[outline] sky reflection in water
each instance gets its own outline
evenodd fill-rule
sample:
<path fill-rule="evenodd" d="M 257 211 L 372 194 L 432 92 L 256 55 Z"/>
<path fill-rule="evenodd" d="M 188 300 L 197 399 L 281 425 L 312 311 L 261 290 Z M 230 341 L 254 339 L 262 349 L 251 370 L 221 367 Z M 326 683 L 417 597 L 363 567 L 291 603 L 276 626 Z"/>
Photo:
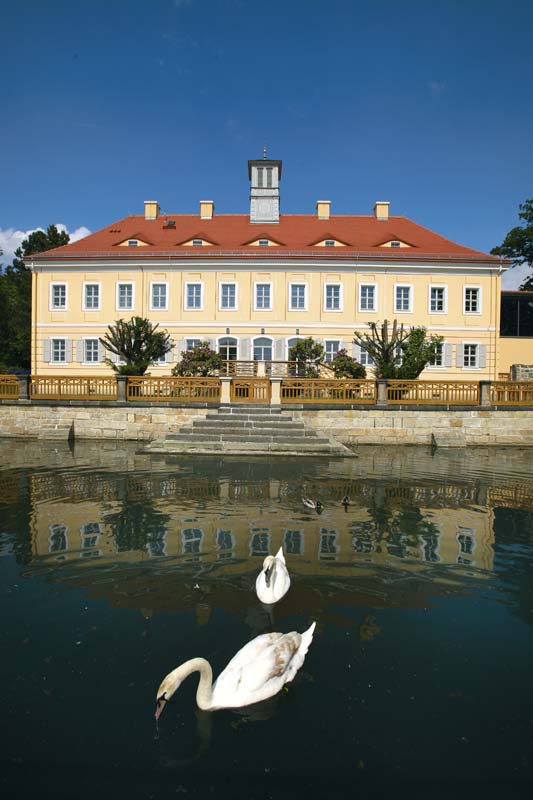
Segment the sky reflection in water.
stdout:
<path fill-rule="evenodd" d="M 533 608 L 533 451 L 433 451 L 422 448 L 362 448 L 356 460 L 311 461 L 174 459 L 137 454 L 134 447 L 82 443 L 69 446 L 4 442 L 0 443 L 0 557 L 2 606 L 2 709 L 9 736 L 2 749 L 1 787 L 22 797 L 43 789 L 64 797 L 111 793 L 147 797 L 168 790 L 205 796 L 213 790 L 225 797 L 305 797 L 322 781 L 330 798 L 391 783 L 400 794 L 413 780 L 425 787 L 504 783 L 520 791 L 533 776 L 533 718 L 531 682 Z M 163 675 L 185 659 L 202 654 L 211 661 L 216 675 L 247 639 L 269 630 L 303 630 L 314 618 L 318 622 L 314 641 L 297 681 L 270 701 L 248 709 L 204 714 L 194 706 L 195 679 L 188 679 L 162 716 L 158 731 L 153 724 L 154 694 Z M 284 547 L 293 583 L 287 596 L 271 610 L 258 603 L 252 587 L 265 554 Z M 319 497 L 326 507 L 320 516 L 303 508 L 301 496 Z M 347 493 L 352 501 L 346 510 L 340 502 Z"/>

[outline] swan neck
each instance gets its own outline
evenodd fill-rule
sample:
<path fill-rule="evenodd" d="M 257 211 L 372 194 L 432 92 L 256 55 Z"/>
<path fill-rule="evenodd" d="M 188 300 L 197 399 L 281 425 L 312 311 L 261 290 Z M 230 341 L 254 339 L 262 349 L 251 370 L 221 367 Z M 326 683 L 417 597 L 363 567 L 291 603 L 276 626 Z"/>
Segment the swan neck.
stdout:
<path fill-rule="evenodd" d="M 200 676 L 196 696 L 197 703 L 200 709 L 207 710 L 212 706 L 213 691 L 212 690 L 212 669 L 208 661 L 202 658 L 194 658 L 184 663 L 179 669 L 181 673 L 179 677 L 181 681 L 194 672 L 199 672 Z"/>

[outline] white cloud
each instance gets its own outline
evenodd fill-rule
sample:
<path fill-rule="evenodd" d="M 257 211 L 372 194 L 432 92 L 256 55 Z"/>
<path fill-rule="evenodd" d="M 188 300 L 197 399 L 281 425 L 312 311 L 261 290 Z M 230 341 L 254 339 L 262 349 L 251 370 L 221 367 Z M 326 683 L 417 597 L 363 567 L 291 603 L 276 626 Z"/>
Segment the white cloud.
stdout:
<path fill-rule="evenodd" d="M 525 263 L 512 268 L 511 268 L 504 273 L 502 277 L 502 289 L 509 290 L 518 289 L 525 279 L 533 276 L 533 271 L 530 265 Z"/>
<path fill-rule="evenodd" d="M 42 228 L 32 229 L 24 231 L 12 228 L 0 229 L 0 249 L 3 253 L 0 257 L 0 263 L 4 266 L 11 264 L 15 251 L 28 236 L 36 230 L 45 230 Z M 71 243 L 79 240 L 92 233 L 87 227 L 81 226 L 70 232 L 65 225 L 57 222 L 56 227 L 61 232 L 68 231 Z"/>

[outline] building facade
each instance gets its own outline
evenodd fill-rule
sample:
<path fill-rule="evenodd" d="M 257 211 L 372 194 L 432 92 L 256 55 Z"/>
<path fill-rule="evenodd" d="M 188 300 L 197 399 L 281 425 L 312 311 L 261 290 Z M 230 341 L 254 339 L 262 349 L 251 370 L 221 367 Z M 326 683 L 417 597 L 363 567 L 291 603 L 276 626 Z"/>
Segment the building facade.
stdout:
<path fill-rule="evenodd" d="M 206 339 L 228 360 L 286 360 L 292 343 L 309 335 L 323 344 L 328 362 L 341 347 L 370 368 L 369 355 L 353 344 L 353 331 L 367 332 L 369 322 L 396 319 L 405 326 L 422 325 L 445 340 L 438 357 L 420 377 L 444 380 L 495 379 L 506 366 L 500 363 L 499 343 L 501 275 L 507 264 L 499 258 L 456 244 L 402 216 L 390 215 L 388 202 L 375 202 L 373 215 L 333 215 L 329 201 L 316 201 L 316 214 L 280 214 L 281 161 L 266 159 L 249 162 L 250 214 L 216 214 L 213 201 L 201 201 L 199 214 L 161 214 L 157 201 L 145 201 L 143 215 L 130 215 L 75 243 L 27 258 L 27 265 L 32 271 L 32 374 L 110 374 L 99 338 L 115 320 L 135 316 L 147 317 L 168 331 L 175 345 L 164 362 L 151 368 L 151 375 L 167 375 L 185 350 Z"/>

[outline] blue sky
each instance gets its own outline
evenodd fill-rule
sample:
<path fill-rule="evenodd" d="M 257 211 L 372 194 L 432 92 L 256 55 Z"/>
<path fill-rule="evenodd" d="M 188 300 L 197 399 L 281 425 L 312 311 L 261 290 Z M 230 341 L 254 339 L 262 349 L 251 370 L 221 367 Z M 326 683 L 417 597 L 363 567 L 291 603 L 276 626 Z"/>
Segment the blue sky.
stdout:
<path fill-rule="evenodd" d="M 392 214 L 403 214 L 463 244 L 489 251 L 517 221 L 518 204 L 533 194 L 533 47 L 533 3 L 484 0 L 261 0 L 79 0 L 30 0 L 3 5 L 0 149 L 0 244 L 7 252 L 14 234 L 60 222 L 70 231 L 99 228 L 129 213 L 142 213 L 144 199 L 157 199 L 167 213 L 196 213 L 199 199 L 215 199 L 217 212 L 245 212 L 248 208 L 247 159 L 260 157 L 265 143 L 270 157 L 282 159 L 281 212 L 313 213 L 316 199 L 331 199 L 333 213 L 370 213 L 376 199 L 390 200 Z"/>

